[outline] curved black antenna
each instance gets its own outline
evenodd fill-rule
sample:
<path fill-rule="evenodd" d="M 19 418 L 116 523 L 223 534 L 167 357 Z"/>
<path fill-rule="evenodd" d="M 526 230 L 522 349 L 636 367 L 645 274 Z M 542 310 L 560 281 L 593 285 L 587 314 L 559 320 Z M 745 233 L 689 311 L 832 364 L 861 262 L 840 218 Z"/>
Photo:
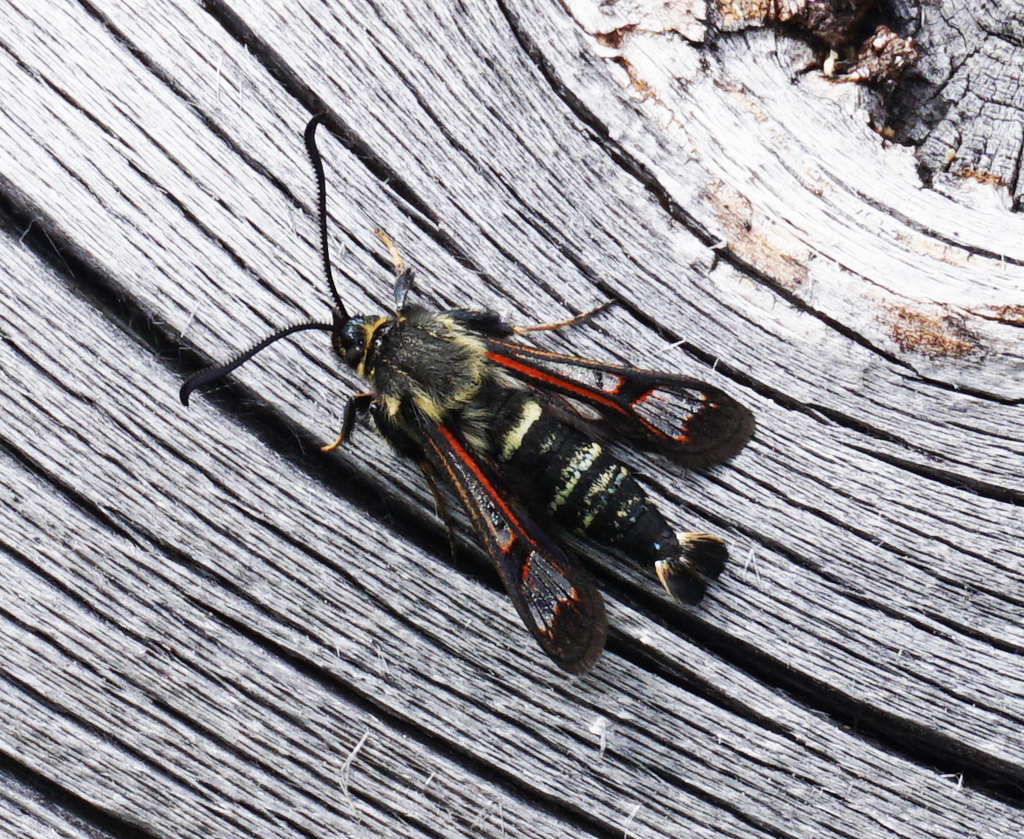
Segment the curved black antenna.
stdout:
<path fill-rule="evenodd" d="M 317 114 L 308 123 L 304 133 L 304 138 L 308 156 L 313 166 L 317 182 L 318 197 L 317 209 L 320 237 L 320 248 L 325 276 L 333 296 L 336 308 L 344 320 L 348 320 L 349 316 L 335 285 L 330 261 L 328 244 L 325 172 L 315 138 L 316 128 L 322 123 L 326 124 L 327 114 Z"/>
<path fill-rule="evenodd" d="M 187 406 L 190 395 L 198 388 L 202 388 L 229 374 L 269 345 L 280 339 L 300 331 L 315 329 L 331 332 L 337 332 L 336 324 L 310 322 L 291 326 L 279 331 L 260 342 L 250 349 L 242 353 L 226 364 L 219 366 L 207 368 L 192 376 L 182 385 L 179 395 L 182 404 Z"/>

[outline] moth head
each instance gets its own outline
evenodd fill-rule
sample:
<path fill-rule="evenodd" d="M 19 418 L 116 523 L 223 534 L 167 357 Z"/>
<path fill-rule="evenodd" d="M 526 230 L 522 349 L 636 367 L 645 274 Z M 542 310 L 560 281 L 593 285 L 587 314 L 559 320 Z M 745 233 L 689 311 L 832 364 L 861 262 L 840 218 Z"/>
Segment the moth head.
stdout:
<path fill-rule="evenodd" d="M 330 332 L 334 349 L 350 368 L 361 374 L 367 351 L 379 326 L 387 319 L 374 317 L 349 315 L 335 285 L 329 255 L 327 230 L 326 189 L 324 170 L 315 139 L 317 126 L 328 119 L 326 115 L 316 115 L 309 121 L 305 133 L 305 143 L 317 181 L 317 210 L 321 257 L 325 278 L 333 299 L 331 324 L 312 321 L 287 327 L 269 336 L 250 349 L 239 354 L 226 364 L 210 367 L 190 377 L 180 389 L 180 399 L 186 406 L 192 392 L 200 388 L 204 388 L 225 377 L 265 348 L 279 340 L 300 331 L 317 330 Z"/>
<path fill-rule="evenodd" d="M 347 366 L 362 376 L 363 368 L 369 348 L 377 335 L 379 328 L 392 319 L 379 316 L 371 316 L 362 315 L 350 317 L 334 309 L 334 328 L 332 332 L 332 344 L 335 351 L 343 360 Z"/>

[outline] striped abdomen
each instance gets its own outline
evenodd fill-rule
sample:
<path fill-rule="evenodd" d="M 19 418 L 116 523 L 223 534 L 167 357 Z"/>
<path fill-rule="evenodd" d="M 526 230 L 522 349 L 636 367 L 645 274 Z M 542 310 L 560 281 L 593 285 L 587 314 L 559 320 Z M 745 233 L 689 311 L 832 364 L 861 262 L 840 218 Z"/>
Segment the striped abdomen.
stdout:
<path fill-rule="evenodd" d="M 545 505 L 553 521 L 606 546 L 618 548 L 640 563 L 653 562 L 659 578 L 671 596 L 686 602 L 697 602 L 703 596 L 707 579 L 717 577 L 724 565 L 727 550 L 719 538 L 705 534 L 684 534 L 682 544 L 628 468 L 611 456 L 603 445 L 572 425 L 566 424 L 534 398 L 528 390 L 505 390 L 495 401 L 489 434 L 494 457 L 508 478 L 535 507 Z"/>
<path fill-rule="evenodd" d="M 535 503 L 544 502 L 553 520 L 600 543 L 613 546 L 627 545 L 631 556 L 644 561 L 657 561 L 678 552 L 678 542 L 662 516 L 628 469 L 611 456 L 604 446 L 576 428 L 562 422 L 543 407 L 528 391 L 512 389 L 494 417 L 491 433 L 496 458 L 519 486 L 528 488 Z"/>

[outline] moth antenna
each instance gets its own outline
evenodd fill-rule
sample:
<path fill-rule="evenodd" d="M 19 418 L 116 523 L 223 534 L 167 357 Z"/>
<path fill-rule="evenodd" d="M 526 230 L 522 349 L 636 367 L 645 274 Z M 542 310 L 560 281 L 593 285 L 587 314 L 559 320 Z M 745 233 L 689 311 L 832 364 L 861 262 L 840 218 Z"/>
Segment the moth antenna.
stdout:
<path fill-rule="evenodd" d="M 316 322 L 310 322 L 290 326 L 275 333 L 248 350 L 243 352 L 226 364 L 208 368 L 199 372 L 187 379 L 180 389 L 179 397 L 183 405 L 187 406 L 190 395 L 197 389 L 205 387 L 229 374 L 271 344 L 296 332 L 314 329 L 337 333 L 336 325 Z"/>
<path fill-rule="evenodd" d="M 327 226 L 326 181 L 324 169 L 315 138 L 317 126 L 326 122 L 327 114 L 318 114 L 311 119 L 305 130 L 304 137 L 307 153 L 314 169 L 317 185 L 317 211 L 320 239 L 320 250 L 325 276 L 333 297 L 336 309 L 340 312 L 344 320 L 348 320 L 349 316 L 335 285 L 330 261 Z"/>

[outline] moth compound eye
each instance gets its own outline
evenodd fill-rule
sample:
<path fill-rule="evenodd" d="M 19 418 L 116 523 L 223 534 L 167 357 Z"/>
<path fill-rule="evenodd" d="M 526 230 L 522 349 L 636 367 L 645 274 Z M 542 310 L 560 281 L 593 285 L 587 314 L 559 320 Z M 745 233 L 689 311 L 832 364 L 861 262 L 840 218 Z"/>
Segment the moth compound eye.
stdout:
<path fill-rule="evenodd" d="M 361 360 L 365 346 L 365 336 L 362 330 L 355 329 L 349 324 L 339 332 L 334 333 L 332 344 L 335 350 L 342 358 L 347 366 L 354 369 Z"/>
<path fill-rule="evenodd" d="M 365 318 L 352 318 L 340 324 L 336 323 L 337 328 L 334 334 L 334 346 L 337 352 L 350 364 L 357 361 L 367 340 Z"/>
<path fill-rule="evenodd" d="M 348 354 L 352 349 L 350 344 L 345 339 L 341 332 L 334 332 L 331 337 L 332 341 L 332 346 L 335 352 L 348 364 Z"/>
<path fill-rule="evenodd" d="M 357 316 L 336 324 L 333 340 L 333 347 L 349 367 L 356 370 L 368 353 L 372 353 L 375 346 L 384 334 L 390 331 L 390 318 L 378 316 Z"/>

